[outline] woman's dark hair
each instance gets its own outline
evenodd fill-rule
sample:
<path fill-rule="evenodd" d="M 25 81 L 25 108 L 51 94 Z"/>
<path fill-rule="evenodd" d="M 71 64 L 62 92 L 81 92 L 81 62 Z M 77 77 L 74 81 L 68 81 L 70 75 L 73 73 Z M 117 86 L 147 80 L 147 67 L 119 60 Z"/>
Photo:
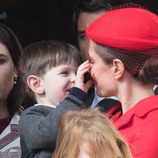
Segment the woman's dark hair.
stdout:
<path fill-rule="evenodd" d="M 95 50 L 99 56 L 103 59 L 104 62 L 108 64 L 111 64 L 114 59 L 120 59 L 123 63 L 126 70 L 127 71 L 136 79 L 140 81 L 144 84 L 150 84 L 157 85 L 158 83 L 158 55 L 157 50 L 158 48 L 150 50 L 144 52 L 136 51 L 132 52 L 125 50 L 117 49 L 105 46 L 99 44 L 95 44 Z"/>
<path fill-rule="evenodd" d="M 20 57 L 23 51 L 22 46 L 17 37 L 14 33 L 9 27 L 4 24 L 0 23 L 0 43 L 4 44 L 6 46 L 9 51 L 10 55 L 14 65 L 15 69 L 17 72 L 18 74 L 18 69 Z M 16 83 L 14 86 L 9 95 L 7 99 L 7 104 L 8 110 L 10 114 L 11 115 L 12 115 L 18 110 L 20 106 L 18 90 L 20 85 L 18 77 Z"/>

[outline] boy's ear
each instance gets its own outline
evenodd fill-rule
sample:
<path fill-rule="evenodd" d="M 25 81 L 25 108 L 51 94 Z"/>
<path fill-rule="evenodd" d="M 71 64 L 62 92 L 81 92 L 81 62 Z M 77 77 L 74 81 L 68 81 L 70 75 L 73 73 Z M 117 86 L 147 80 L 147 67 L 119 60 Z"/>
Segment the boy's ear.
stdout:
<path fill-rule="evenodd" d="M 41 85 L 41 80 L 38 76 L 32 75 L 30 75 L 27 79 L 27 83 L 31 90 L 35 93 L 41 95 L 45 93 L 45 92 L 42 86 Z"/>
<path fill-rule="evenodd" d="M 123 62 L 119 59 L 114 59 L 112 65 L 113 63 L 113 71 L 114 77 L 115 79 L 119 79 L 123 76 L 125 69 Z"/>

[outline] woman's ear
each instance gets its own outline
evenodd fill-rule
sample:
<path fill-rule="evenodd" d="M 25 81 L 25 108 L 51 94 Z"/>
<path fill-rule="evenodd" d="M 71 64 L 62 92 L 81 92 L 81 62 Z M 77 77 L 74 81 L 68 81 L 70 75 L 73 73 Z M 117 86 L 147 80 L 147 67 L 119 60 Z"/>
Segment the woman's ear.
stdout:
<path fill-rule="evenodd" d="M 40 77 L 33 75 L 29 75 L 31 76 L 28 76 L 27 80 L 27 84 L 33 92 L 39 95 L 41 95 L 45 93 L 45 92 L 42 86 L 41 85 L 41 81 Z"/>
<path fill-rule="evenodd" d="M 119 59 L 114 59 L 112 65 L 113 63 L 113 71 L 114 77 L 115 79 L 119 79 L 123 76 L 125 69 L 123 62 Z"/>
<path fill-rule="evenodd" d="M 14 69 L 14 84 L 16 84 L 18 76 L 18 73 L 16 69 Z"/>
<path fill-rule="evenodd" d="M 14 78 L 17 78 L 18 77 L 18 73 L 16 69 L 14 69 Z"/>

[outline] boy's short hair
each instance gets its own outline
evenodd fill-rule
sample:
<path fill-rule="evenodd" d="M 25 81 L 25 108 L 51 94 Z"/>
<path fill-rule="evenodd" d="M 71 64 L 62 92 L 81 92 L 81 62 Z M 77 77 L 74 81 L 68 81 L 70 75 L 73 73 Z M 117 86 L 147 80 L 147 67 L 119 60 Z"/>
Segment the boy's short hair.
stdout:
<path fill-rule="evenodd" d="M 20 61 L 20 75 L 23 86 L 22 87 L 24 88 L 22 88 L 25 94 L 23 95 L 26 95 L 31 99 L 33 103 L 36 103 L 35 99 L 34 94 L 31 90 L 27 85 L 27 77 L 30 75 L 43 76 L 46 72 L 48 70 L 59 65 L 70 63 L 73 60 L 76 65 L 77 68 L 81 63 L 81 59 L 79 50 L 74 46 L 68 43 L 60 41 L 54 41 L 48 40 L 50 41 L 40 41 L 33 43 L 29 45 L 24 49 L 24 53 Z"/>

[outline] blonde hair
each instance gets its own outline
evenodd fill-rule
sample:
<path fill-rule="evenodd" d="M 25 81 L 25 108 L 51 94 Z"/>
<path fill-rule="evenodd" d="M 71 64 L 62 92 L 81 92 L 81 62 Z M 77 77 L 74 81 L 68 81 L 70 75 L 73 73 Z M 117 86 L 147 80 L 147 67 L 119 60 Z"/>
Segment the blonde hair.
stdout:
<path fill-rule="evenodd" d="M 102 114 L 98 111 L 94 109 L 85 109 L 83 110 L 73 111 L 69 111 L 63 114 L 60 121 L 60 125 L 58 130 L 58 134 L 56 146 L 56 150 L 55 150 L 53 158 L 78 158 L 80 152 L 80 148 L 85 142 L 88 147 L 88 153 L 90 157 L 91 158 L 106 158 L 119 158 L 132 158 L 129 148 L 125 141 L 109 120 Z"/>

